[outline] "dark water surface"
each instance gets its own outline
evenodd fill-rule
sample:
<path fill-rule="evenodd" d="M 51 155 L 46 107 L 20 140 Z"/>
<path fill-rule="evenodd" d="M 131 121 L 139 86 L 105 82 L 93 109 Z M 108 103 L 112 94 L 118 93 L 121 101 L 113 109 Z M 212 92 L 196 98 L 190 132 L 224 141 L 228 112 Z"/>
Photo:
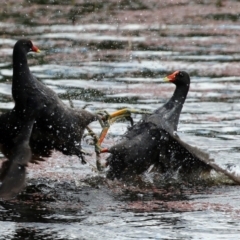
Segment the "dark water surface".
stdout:
<path fill-rule="evenodd" d="M 53 1 L 38 1 L 4 1 L 0 18 L 0 111 L 4 112 L 14 106 L 11 96 L 11 79 L 12 73 L 11 58 L 13 46 L 18 38 L 28 37 L 43 51 L 39 54 L 29 54 L 29 63 L 31 71 L 42 81 L 59 94 L 67 105 L 72 98 L 75 107 L 83 107 L 87 102 L 89 111 L 96 111 L 104 109 L 110 112 L 125 107 L 147 110 L 154 110 L 168 99 L 174 90 L 174 86 L 162 82 L 162 78 L 173 71 L 181 69 L 190 73 L 192 81 L 190 91 L 181 116 L 178 132 L 189 143 L 199 147 L 209 153 L 219 165 L 234 164 L 234 171 L 240 174 L 239 166 L 240 128 L 240 87 L 239 83 L 240 73 L 239 23 L 237 10 L 240 6 L 237 1 L 202 1 L 198 4 L 187 1 L 108 1 Z M 94 171 L 95 158 L 94 154 L 87 159 L 91 163 L 83 166 L 76 157 L 68 157 L 55 152 L 52 157 L 42 164 L 29 166 L 27 189 L 14 200 L 0 203 L 0 240 L 5 239 L 238 239 L 240 232 L 240 209 L 239 204 L 240 188 L 231 184 L 224 178 L 213 173 L 214 184 L 195 185 L 191 184 L 154 183 L 151 174 L 144 174 L 137 182 L 127 183 L 106 180 L 104 175 Z M 126 129 L 127 123 L 121 122 L 113 125 L 103 146 L 111 146 Z M 84 141 L 83 145 L 86 150 L 93 153 L 93 148 Z M 101 132 L 98 123 L 91 124 L 94 131 Z M 140 120 L 140 116 L 134 114 L 134 121 Z M 106 156 L 102 156 L 103 162 Z"/>

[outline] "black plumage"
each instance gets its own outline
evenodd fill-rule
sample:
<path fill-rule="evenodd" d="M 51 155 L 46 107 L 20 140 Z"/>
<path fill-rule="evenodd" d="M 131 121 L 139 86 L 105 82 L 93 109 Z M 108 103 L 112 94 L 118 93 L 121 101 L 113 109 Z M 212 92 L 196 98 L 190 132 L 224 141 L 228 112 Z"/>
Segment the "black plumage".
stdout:
<path fill-rule="evenodd" d="M 190 80 L 188 73 L 181 71 L 177 71 L 164 79 L 175 84 L 176 88 L 170 100 L 151 114 L 144 116 L 142 120 L 129 129 L 121 142 L 112 147 L 107 151 L 111 153 L 107 160 L 109 166 L 108 177 L 112 179 L 115 178 L 120 178 L 125 174 L 139 174 L 145 171 L 153 164 L 157 166 L 161 172 L 179 171 L 185 174 L 192 174 L 196 169 L 209 171 L 211 168 L 209 165 L 202 161 L 201 157 L 205 157 L 206 162 L 211 160 L 199 150 L 185 143 L 177 136 L 176 132 L 181 111 L 189 90 Z"/>
<path fill-rule="evenodd" d="M 13 51 L 13 69 L 12 90 L 12 94 L 15 104 L 14 109 L 7 113 L 7 116 L 2 117 L 0 120 L 0 125 L 4 124 L 9 125 L 8 131 L 7 129 L 0 128 L 0 142 L 3 153 L 8 156 L 11 151 L 13 140 L 16 136 L 18 132 L 14 130 L 19 124 L 21 125 L 22 119 L 27 118 L 34 108 L 38 108 L 38 113 L 33 128 L 32 134 L 30 140 L 30 144 L 33 155 L 33 159 L 39 159 L 50 156 L 51 150 L 55 149 L 67 155 L 76 155 L 82 158 L 82 154 L 81 141 L 84 130 L 90 122 L 97 120 L 98 116 L 82 109 L 73 109 L 64 104 L 57 95 L 56 93 L 35 78 L 29 69 L 27 59 L 27 53 L 31 51 L 38 52 L 38 48 L 32 44 L 30 40 L 23 39 L 18 41 L 15 45 Z"/>
<path fill-rule="evenodd" d="M 19 132 L 15 138 L 13 138 L 13 146 L 11 146 L 11 152 L 9 157 L 7 161 L 3 162 L 0 172 L 0 180 L 2 183 L 0 187 L 0 198 L 6 200 L 14 197 L 24 188 L 25 184 L 26 174 L 27 170 L 26 168 L 32 157 L 32 153 L 29 144 L 29 140 L 31 135 L 34 122 L 33 116 L 30 116 L 29 120 L 26 119 L 25 123 L 22 123 L 21 126 L 19 124 Z"/>

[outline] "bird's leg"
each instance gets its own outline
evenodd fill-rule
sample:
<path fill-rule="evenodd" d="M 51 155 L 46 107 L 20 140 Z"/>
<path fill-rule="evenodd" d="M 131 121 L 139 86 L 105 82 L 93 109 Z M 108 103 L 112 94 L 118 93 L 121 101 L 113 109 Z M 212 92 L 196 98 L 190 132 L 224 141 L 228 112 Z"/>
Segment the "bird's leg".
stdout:
<path fill-rule="evenodd" d="M 133 109 L 125 108 L 116 111 L 110 114 L 106 111 L 102 111 L 107 115 L 103 115 L 102 118 L 103 122 L 108 121 L 110 125 L 111 124 L 120 119 L 125 118 L 131 122 L 131 125 L 133 125 L 133 121 L 131 117 L 132 112 L 133 113 L 138 114 L 150 114 L 153 112 L 143 110 L 139 110 Z M 102 112 L 100 111 L 99 113 L 101 114 Z"/>
<path fill-rule="evenodd" d="M 97 144 L 98 140 L 98 138 L 94 132 L 93 132 L 91 128 L 87 126 L 86 128 L 88 132 L 89 135 L 93 137 L 95 145 L 95 150 L 95 151 L 97 154 L 97 159 L 96 163 L 97 167 L 97 170 L 100 171 L 103 169 L 103 166 L 101 165 L 99 153 L 97 152 L 99 152 L 96 148 L 98 148 Z M 87 162 L 92 166 L 95 171 L 96 171 L 96 169 L 90 162 L 89 163 L 84 156 L 85 155 L 90 155 L 90 154 L 86 152 L 82 149 L 80 150 L 80 154 L 79 156 L 81 159 L 82 164 L 86 164 Z M 74 108 L 74 104 L 69 95 L 68 96 L 69 103 L 71 108 Z M 105 125 L 104 124 L 101 118 L 99 117 L 98 116 L 99 123 L 100 121 L 101 126 Z M 84 109 L 93 104 L 87 104 L 81 109 Z"/>
<path fill-rule="evenodd" d="M 100 159 L 100 154 L 102 150 L 101 145 L 100 143 L 99 145 L 99 137 L 93 132 L 91 128 L 87 126 L 86 128 L 88 132 L 89 135 L 92 136 L 94 142 L 96 155 L 96 163 L 97 169 L 98 171 L 102 171 L 104 168 L 104 167 L 101 162 Z M 102 127 L 103 126 L 102 124 L 104 123 L 101 123 Z"/>
<path fill-rule="evenodd" d="M 116 111 L 111 114 L 110 114 L 106 111 L 102 111 L 98 112 L 97 117 L 100 124 L 102 128 L 102 130 L 99 136 L 99 137 L 93 132 L 91 128 L 87 127 L 86 128 L 88 132 L 89 135 L 92 136 L 94 142 L 96 155 L 96 160 L 97 170 L 102 171 L 105 166 L 102 165 L 100 159 L 100 154 L 108 152 L 108 148 L 102 148 L 101 145 L 107 134 L 111 124 L 115 122 L 120 119 L 125 118 L 131 122 L 131 125 L 133 125 L 133 120 L 131 116 L 132 113 L 141 114 L 149 114 L 152 112 L 138 110 L 125 108 L 120 110 Z"/>
<path fill-rule="evenodd" d="M 110 115 L 107 111 L 103 111 L 103 113 L 105 113 L 106 114 L 102 116 L 101 119 L 100 123 L 102 127 L 102 131 L 100 135 L 97 143 L 99 152 L 102 153 L 101 147 L 100 147 L 105 137 L 106 136 L 111 124 L 112 124 L 118 120 L 124 118 L 125 118 L 130 121 L 131 125 L 133 125 L 133 120 L 131 116 L 132 113 L 139 114 L 151 114 L 151 112 L 147 111 L 138 110 L 134 109 L 125 108 L 114 112 L 111 114 Z M 98 112 L 100 113 L 98 114 L 102 114 L 102 112 Z M 102 124 L 101 122 L 102 120 Z"/>
<path fill-rule="evenodd" d="M 101 162 L 100 154 L 106 152 L 108 152 L 108 150 L 107 148 L 103 148 L 102 149 L 101 144 L 105 137 L 107 133 L 110 126 L 109 122 L 107 121 L 102 121 L 102 119 L 99 119 L 99 121 L 102 127 L 103 128 L 101 133 L 99 137 L 93 132 L 91 128 L 87 126 L 86 128 L 88 132 L 88 133 L 93 139 L 95 147 L 96 157 L 96 162 L 97 170 L 99 171 L 103 171 L 103 169 L 107 167 L 107 164 L 103 165 Z"/>
<path fill-rule="evenodd" d="M 92 168 L 93 171 L 97 172 L 100 170 L 95 167 L 97 166 L 95 166 L 89 161 L 85 158 L 85 155 L 91 155 L 91 154 L 87 152 L 82 149 L 81 148 L 80 153 L 78 156 L 81 160 L 81 163 L 84 164 L 88 163 Z"/>

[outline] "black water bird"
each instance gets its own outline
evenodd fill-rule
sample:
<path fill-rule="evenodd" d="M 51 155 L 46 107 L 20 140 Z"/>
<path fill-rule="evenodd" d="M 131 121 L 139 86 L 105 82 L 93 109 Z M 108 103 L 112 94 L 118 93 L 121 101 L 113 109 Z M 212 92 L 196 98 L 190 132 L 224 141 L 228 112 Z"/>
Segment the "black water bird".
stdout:
<path fill-rule="evenodd" d="M 200 159 L 205 158 L 206 162 L 211 160 L 206 155 L 196 148 L 192 147 L 180 139 L 176 133 L 181 111 L 189 90 L 190 84 L 190 78 L 187 72 L 181 71 L 176 71 L 163 80 L 171 82 L 177 86 L 170 100 L 151 114 L 146 116 L 127 131 L 122 141 L 108 149 L 101 151 L 111 153 L 107 159 L 107 163 L 109 166 L 108 177 L 112 179 L 115 178 L 120 178 L 125 174 L 139 174 L 147 170 L 152 164 L 157 165 L 161 172 L 178 171 L 184 174 L 190 174 L 199 169 L 207 171 L 211 170 L 210 166 Z"/>
<path fill-rule="evenodd" d="M 34 124 L 32 134 L 30 140 L 30 146 L 32 150 L 32 158 L 38 160 L 50 156 L 51 150 L 55 149 L 67 155 L 76 155 L 83 159 L 83 151 L 81 147 L 81 141 L 84 130 L 90 122 L 100 119 L 98 115 L 89 112 L 83 109 L 73 109 L 62 102 L 55 92 L 34 77 L 29 68 L 27 60 L 27 53 L 32 51 L 35 52 L 41 52 L 38 48 L 32 44 L 30 40 L 23 39 L 16 42 L 13 51 L 13 67 L 12 90 L 12 94 L 15 104 L 14 108 L 8 115 L 8 121 L 12 124 L 10 124 L 14 129 L 14 124 L 18 125 L 21 120 L 27 117 L 37 105 L 39 110 Z M 17 135 L 17 131 L 11 131 L 12 134 L 4 135 L 0 142 L 3 153 L 7 156 L 9 156 L 13 145 L 13 140 Z M 0 125 L 6 124 L 5 121 L 0 119 Z M 7 130 L 0 128 L 0 135 Z M 27 102 L 32 102 L 32 104 L 28 104 Z"/>

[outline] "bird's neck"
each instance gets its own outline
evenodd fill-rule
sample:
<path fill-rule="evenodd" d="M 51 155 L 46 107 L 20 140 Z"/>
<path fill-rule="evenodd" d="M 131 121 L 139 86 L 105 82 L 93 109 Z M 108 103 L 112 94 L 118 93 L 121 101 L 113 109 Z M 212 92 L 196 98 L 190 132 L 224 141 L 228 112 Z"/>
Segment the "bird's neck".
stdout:
<path fill-rule="evenodd" d="M 30 71 L 28 66 L 26 52 L 20 49 L 14 49 L 13 54 L 13 68 L 12 89 L 12 95 L 15 102 L 15 107 L 16 113 L 17 111 L 19 115 L 25 115 L 26 113 L 26 103 L 27 99 L 29 96 L 30 91 L 33 85 L 33 79 Z"/>
<path fill-rule="evenodd" d="M 14 80 L 22 79 L 18 77 L 29 73 L 30 71 L 28 66 L 27 57 L 26 53 L 22 51 L 17 49 L 16 51 L 14 48 L 13 55 L 13 76 L 15 77 Z"/>
<path fill-rule="evenodd" d="M 165 114 L 165 118 L 168 123 L 165 124 L 167 124 L 171 123 L 168 128 L 169 131 L 174 132 L 172 131 L 177 131 L 178 124 L 181 112 L 189 89 L 189 86 L 177 86 L 175 90 L 173 95 L 169 101 L 165 104 L 165 108 L 167 111 Z"/>
<path fill-rule="evenodd" d="M 179 103 L 179 104 L 183 105 L 186 99 L 189 89 L 189 85 L 181 85 L 183 86 L 179 85 L 181 86 L 177 86 L 175 90 L 171 99 L 169 100 L 175 103 Z"/>

